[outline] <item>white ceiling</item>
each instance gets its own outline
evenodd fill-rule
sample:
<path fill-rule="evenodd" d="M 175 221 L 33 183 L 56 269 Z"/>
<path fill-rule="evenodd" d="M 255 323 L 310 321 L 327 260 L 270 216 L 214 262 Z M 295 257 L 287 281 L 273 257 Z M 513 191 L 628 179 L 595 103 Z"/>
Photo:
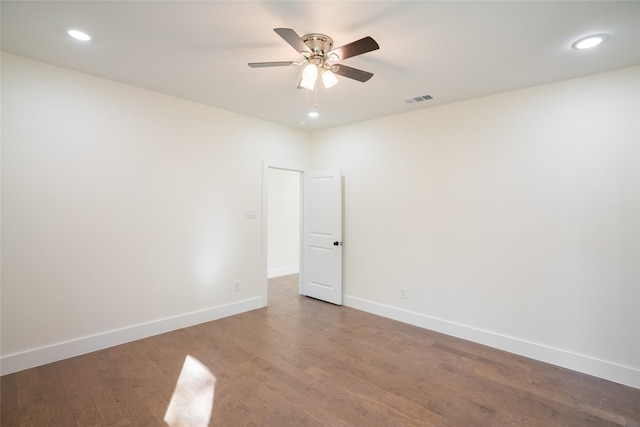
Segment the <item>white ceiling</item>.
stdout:
<path fill-rule="evenodd" d="M 640 1 L 501 1 L 497 2 L 331 1 L 80 1 L 1 1 L 2 49 L 11 53 L 290 126 L 310 131 L 600 72 L 640 64 Z M 329 35 L 337 47 L 369 35 L 381 45 L 379 50 L 344 60 L 344 64 L 375 73 L 366 84 L 339 76 L 340 83 L 331 89 L 319 88 L 316 93 L 297 89 L 300 67 L 249 68 L 247 62 L 300 60 L 301 56 L 272 30 L 278 27 L 292 28 L 300 35 L 317 32 Z M 609 41 L 590 51 L 573 50 L 571 45 L 577 38 L 594 33 L 608 33 Z M 66 30 L 73 28 L 84 30 L 94 37 L 91 42 L 80 42 L 67 37 Z M 417 104 L 405 104 L 404 98 L 430 94 L 435 99 Z M 316 106 L 321 115 L 313 120 L 305 115 Z"/>

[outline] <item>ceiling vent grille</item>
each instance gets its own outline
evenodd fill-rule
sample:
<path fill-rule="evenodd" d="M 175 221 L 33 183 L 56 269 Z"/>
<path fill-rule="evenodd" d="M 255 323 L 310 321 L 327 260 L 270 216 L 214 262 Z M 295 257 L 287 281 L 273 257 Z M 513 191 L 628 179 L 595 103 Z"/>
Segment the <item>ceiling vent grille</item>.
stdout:
<path fill-rule="evenodd" d="M 425 101 L 433 99 L 431 95 L 424 95 L 422 96 L 414 97 L 405 99 L 404 101 L 407 103 L 411 104 Z"/>

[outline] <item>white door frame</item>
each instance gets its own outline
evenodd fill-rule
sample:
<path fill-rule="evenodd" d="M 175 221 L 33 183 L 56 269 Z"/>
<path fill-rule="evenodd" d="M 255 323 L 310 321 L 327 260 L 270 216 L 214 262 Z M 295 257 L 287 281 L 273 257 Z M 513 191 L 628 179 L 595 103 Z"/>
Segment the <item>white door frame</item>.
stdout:
<path fill-rule="evenodd" d="M 300 190 L 301 194 L 300 201 L 300 233 L 298 251 L 299 249 L 299 265 L 302 269 L 302 240 L 303 236 L 302 229 L 303 225 L 302 216 L 303 203 L 302 190 L 302 179 L 306 169 L 298 164 L 288 164 L 281 162 L 275 162 L 263 160 L 262 189 L 262 277 L 262 305 L 268 306 L 268 193 L 268 181 L 269 169 L 276 169 L 287 170 L 300 173 Z M 302 275 L 299 273 L 299 294 L 302 294 Z"/>

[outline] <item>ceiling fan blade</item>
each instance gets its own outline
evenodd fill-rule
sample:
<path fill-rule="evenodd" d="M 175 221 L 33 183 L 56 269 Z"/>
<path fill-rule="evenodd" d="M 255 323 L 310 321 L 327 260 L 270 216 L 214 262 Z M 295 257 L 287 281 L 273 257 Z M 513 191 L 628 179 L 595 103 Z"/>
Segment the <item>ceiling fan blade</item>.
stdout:
<path fill-rule="evenodd" d="M 331 71 L 336 74 L 349 78 L 362 82 L 367 82 L 372 76 L 373 78 L 373 73 L 354 68 L 339 64 L 336 64 L 331 67 Z"/>
<path fill-rule="evenodd" d="M 248 63 L 249 67 L 256 68 L 268 67 L 289 66 L 297 65 L 301 64 L 299 62 L 291 61 L 281 61 L 277 62 L 264 62 L 252 63 Z"/>
<path fill-rule="evenodd" d="M 374 39 L 369 36 L 363 38 L 353 42 L 340 47 L 334 49 L 329 52 L 329 58 L 334 54 L 338 56 L 337 60 L 341 60 L 375 50 L 379 49 L 379 45 Z"/>
<path fill-rule="evenodd" d="M 293 29 L 285 28 L 275 28 L 274 31 L 279 35 L 299 53 L 305 52 L 312 53 L 310 49 Z"/>

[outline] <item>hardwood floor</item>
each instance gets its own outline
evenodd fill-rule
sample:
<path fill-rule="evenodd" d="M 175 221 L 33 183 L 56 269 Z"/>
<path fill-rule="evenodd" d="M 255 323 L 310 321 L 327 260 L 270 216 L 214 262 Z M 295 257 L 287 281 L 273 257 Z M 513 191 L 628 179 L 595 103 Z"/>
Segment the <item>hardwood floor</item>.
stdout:
<path fill-rule="evenodd" d="M 187 356 L 193 357 L 216 377 L 212 412 L 201 375 L 186 376 L 185 384 L 194 386 L 183 396 L 193 407 L 176 405 L 181 422 L 171 425 L 198 426 L 195 410 L 204 408 L 212 426 L 622 426 L 640 426 L 640 390 L 613 383 L 345 307 L 340 307 L 297 295 L 297 275 L 270 280 L 269 307 L 4 376 L 1 380 L 1 426 L 166 426 L 163 420 Z"/>

